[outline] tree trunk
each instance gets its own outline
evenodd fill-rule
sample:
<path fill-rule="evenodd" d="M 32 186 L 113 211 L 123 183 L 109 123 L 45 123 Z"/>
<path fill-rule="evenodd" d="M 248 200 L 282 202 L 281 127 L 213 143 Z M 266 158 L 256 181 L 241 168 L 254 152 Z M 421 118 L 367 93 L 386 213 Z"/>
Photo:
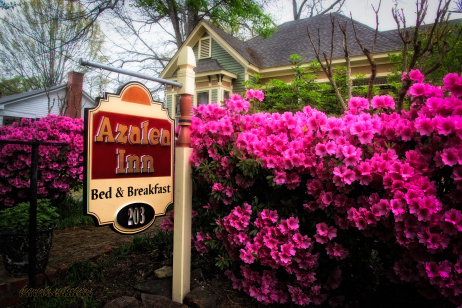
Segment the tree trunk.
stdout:
<path fill-rule="evenodd" d="M 167 3 L 169 9 L 169 13 L 168 14 L 170 18 L 175 34 L 176 44 L 179 50 L 183 42 L 180 23 L 179 14 L 175 7 L 174 0 L 168 0 Z"/>
<path fill-rule="evenodd" d="M 370 76 L 368 89 L 367 98 L 369 101 L 370 102 L 372 98 L 373 85 L 374 85 L 375 80 L 377 72 L 377 66 L 375 60 L 371 60 L 370 62 L 371 68 L 371 76 Z"/>
<path fill-rule="evenodd" d="M 344 112 L 345 111 L 348 109 L 341 95 L 335 82 L 334 78 L 330 77 L 329 76 L 329 81 L 330 81 L 334 89 L 336 95 L 338 99 L 342 106 Z"/>
<path fill-rule="evenodd" d="M 348 96 L 348 100 L 350 100 L 352 96 L 352 88 L 351 71 L 351 65 L 349 56 L 347 52 L 346 51 L 345 56 L 347 67 L 347 72 L 346 70 L 347 78 L 347 86 Z"/>
<path fill-rule="evenodd" d="M 400 112 L 403 108 L 404 99 L 411 85 L 411 80 L 409 79 L 407 79 L 403 81 L 402 86 L 398 93 L 397 111 Z"/>
<path fill-rule="evenodd" d="M 407 70 L 408 55 L 409 51 L 409 43 L 406 43 L 404 44 L 403 53 L 402 68 L 402 72 L 406 72 Z"/>

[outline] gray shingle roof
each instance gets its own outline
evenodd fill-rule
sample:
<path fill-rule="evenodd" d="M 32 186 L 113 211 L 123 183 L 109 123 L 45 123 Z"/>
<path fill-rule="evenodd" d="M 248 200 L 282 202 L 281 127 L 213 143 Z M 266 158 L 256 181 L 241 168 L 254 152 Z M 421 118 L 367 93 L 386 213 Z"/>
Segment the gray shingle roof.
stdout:
<path fill-rule="evenodd" d="M 3 104 L 13 101 L 14 101 L 27 98 L 33 96 L 45 93 L 45 89 L 38 89 L 36 90 L 35 90 L 18 94 L 11 95 L 0 98 L 0 105 Z M 54 91 L 63 88 L 65 88 L 67 84 L 63 84 L 55 86 L 48 88 L 48 92 Z"/>
<path fill-rule="evenodd" d="M 383 31 L 382 30 L 381 34 L 396 42 L 400 44 L 402 44 L 402 41 L 398 33 L 398 30 L 396 29 L 393 30 Z"/>
<path fill-rule="evenodd" d="M 212 71 L 221 70 L 225 70 L 218 62 L 216 59 L 205 59 L 207 60 L 203 60 L 196 62 L 197 66 L 193 69 L 195 73 L 209 72 Z M 175 71 L 173 75 L 170 77 L 176 77 L 177 75 L 177 71 Z"/>
<path fill-rule="evenodd" d="M 209 24 L 216 32 L 242 56 L 250 63 L 260 68 L 265 68 L 291 65 L 290 60 L 290 56 L 295 53 L 303 58 L 302 63 L 310 62 L 316 59 L 314 50 L 309 40 L 307 32 L 308 25 L 313 39 L 317 47 L 318 39 L 318 27 L 321 38 L 321 52 L 325 52 L 330 56 L 331 26 L 330 16 L 327 14 L 299 20 L 287 22 L 279 26 L 277 31 L 268 39 L 264 39 L 258 36 L 245 42 L 240 41 L 216 27 Z M 335 20 L 334 45 L 333 58 L 344 58 L 344 53 L 342 43 L 342 34 L 338 26 L 339 21 L 342 25 L 348 20 L 347 33 L 348 45 L 350 52 L 350 56 L 359 56 L 363 54 L 356 40 L 350 18 L 338 13 L 332 13 Z M 375 53 L 396 51 L 401 49 L 400 41 L 395 40 L 388 35 L 379 32 L 375 49 Z M 355 25 L 358 36 L 363 44 L 371 50 L 375 33 L 375 29 L 355 21 Z"/>
<path fill-rule="evenodd" d="M 210 59 L 206 60 L 202 60 L 197 62 L 197 66 L 194 68 L 194 72 L 197 73 L 207 72 L 212 71 L 220 70 L 224 70 L 224 68 L 220 65 L 216 59 Z"/>

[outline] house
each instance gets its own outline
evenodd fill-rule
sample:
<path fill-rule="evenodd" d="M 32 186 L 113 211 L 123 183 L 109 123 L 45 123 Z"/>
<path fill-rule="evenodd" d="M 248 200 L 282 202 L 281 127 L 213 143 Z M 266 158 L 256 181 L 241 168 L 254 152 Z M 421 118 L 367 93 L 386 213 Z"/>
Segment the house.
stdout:
<path fill-rule="evenodd" d="M 196 82 L 196 89 L 192 105 L 214 103 L 222 101 L 234 93 L 242 93 L 244 89 L 244 83 L 255 73 L 259 73 L 263 84 L 275 78 L 288 82 L 292 80 L 294 72 L 290 60 L 292 53 L 303 57 L 302 68 L 317 58 L 307 35 L 307 26 L 309 26 L 313 41 L 318 45 L 318 27 L 319 29 L 321 50 L 329 55 L 331 47 L 331 20 L 329 15 L 321 15 L 313 17 L 285 23 L 279 26 L 277 31 L 268 40 L 258 36 L 245 42 L 241 41 L 206 21 L 201 21 L 190 34 L 179 50 L 173 57 L 161 74 L 161 78 L 176 81 L 178 67 L 177 63 L 179 52 L 187 46 L 192 47 L 196 60 L 195 76 Z M 342 44 L 343 36 L 338 27 L 337 21 L 343 24 L 348 21 L 347 36 L 351 62 L 352 74 L 370 74 L 370 68 L 369 63 L 356 41 L 350 18 L 337 13 L 332 13 L 336 24 L 334 37 L 333 60 L 333 66 L 346 66 Z M 399 52 L 402 43 L 390 32 L 385 33 L 379 32 L 375 49 L 374 58 L 377 64 L 377 73 L 376 84 L 384 84 L 387 76 L 394 64 L 390 62 L 389 53 Z M 363 44 L 367 47 L 372 46 L 375 34 L 375 29 L 355 21 L 356 31 Z M 167 86 L 166 93 L 166 104 L 171 113 L 179 116 L 177 88 L 173 86 Z M 326 75 L 321 71 L 318 75 L 318 82 L 328 82 Z"/>
<path fill-rule="evenodd" d="M 9 124 L 21 118 L 29 118 L 36 119 L 47 116 L 48 114 L 61 115 L 65 115 L 73 118 L 77 117 L 79 118 L 83 116 L 82 111 L 83 108 L 91 108 L 97 105 L 95 102 L 83 89 L 83 74 L 78 72 L 68 72 L 68 83 L 51 87 L 47 89 L 40 89 L 4 97 L 0 97 L 0 126 Z"/>

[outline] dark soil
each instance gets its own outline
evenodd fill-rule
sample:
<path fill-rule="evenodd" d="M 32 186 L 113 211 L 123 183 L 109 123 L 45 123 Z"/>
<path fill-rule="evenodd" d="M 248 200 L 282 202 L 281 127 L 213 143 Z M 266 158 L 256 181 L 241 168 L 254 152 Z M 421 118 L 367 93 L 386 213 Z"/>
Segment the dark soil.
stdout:
<path fill-rule="evenodd" d="M 154 249 L 146 252 L 137 252 L 115 258 L 113 254 L 100 254 L 95 257 L 90 257 L 92 249 L 102 249 L 106 247 L 119 247 L 119 253 L 129 246 L 119 243 L 131 238 L 116 233 L 106 228 L 85 227 L 57 232 L 53 253 L 54 263 L 68 263 L 77 255 L 81 256 L 83 261 L 76 267 L 71 266 L 64 275 L 60 277 L 55 287 L 79 287 L 93 290 L 93 307 L 101 307 L 112 300 L 122 296 L 131 296 L 141 300 L 141 292 L 133 288 L 138 283 L 156 279 L 154 275 L 154 270 L 166 265 L 172 266 L 172 258 L 171 247 L 158 246 Z M 348 298 L 342 307 L 383 308 L 417 307 L 440 308 L 456 307 L 445 301 L 429 301 L 420 295 L 412 285 L 408 284 L 394 285 L 384 278 L 374 289 L 368 284 L 363 283 L 366 289 L 358 291 L 358 285 L 349 283 L 345 278 L 341 286 L 343 294 Z M 190 288 L 200 285 L 216 293 L 222 299 L 220 308 L 237 308 L 266 307 L 273 308 L 300 307 L 294 304 L 274 305 L 265 306 L 242 291 L 233 290 L 231 283 L 220 271 L 215 265 L 214 257 L 204 254 L 192 252 L 191 270 L 201 268 L 204 278 Z M 152 228 L 151 232 L 157 231 L 162 220 L 158 220 Z M 317 307 L 331 307 L 327 303 Z M 25 307 L 38 307 L 24 304 Z"/>
<path fill-rule="evenodd" d="M 132 287 L 137 283 L 156 279 L 152 271 L 166 265 L 172 265 L 172 255 L 166 255 L 158 250 L 149 252 L 133 254 L 119 260 L 112 265 L 103 269 L 100 273 L 93 271 L 88 279 L 78 284 L 79 287 L 93 290 L 93 298 L 100 307 L 114 299 L 123 296 L 130 296 L 141 300 L 141 293 Z M 192 253 L 192 269 L 201 268 L 204 279 L 191 287 L 202 286 L 216 293 L 222 300 L 219 308 L 246 308 L 259 307 L 277 308 L 300 307 L 294 304 L 274 305 L 265 306 L 241 291 L 234 290 L 230 281 L 225 276 L 221 275 L 208 256 L 198 253 Z M 397 285 L 390 283 L 386 283 L 372 292 L 354 292 L 363 295 L 356 299 L 344 303 L 344 307 L 380 307 L 386 308 L 413 307 L 444 308 L 455 307 L 444 301 L 427 301 L 410 285 Z M 75 278 L 68 276 L 61 276 L 59 281 L 61 286 L 75 285 Z M 109 256 L 105 255 L 91 263 L 93 267 L 109 260 Z M 322 307 L 331 307 L 326 303 Z"/>

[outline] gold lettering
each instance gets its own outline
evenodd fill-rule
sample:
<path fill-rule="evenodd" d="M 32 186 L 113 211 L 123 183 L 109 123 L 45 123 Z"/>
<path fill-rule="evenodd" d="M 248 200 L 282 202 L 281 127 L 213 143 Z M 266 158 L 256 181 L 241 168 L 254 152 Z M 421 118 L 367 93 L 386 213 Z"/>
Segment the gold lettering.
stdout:
<path fill-rule="evenodd" d="M 140 159 L 139 156 L 135 155 L 128 155 L 127 157 L 126 155 L 126 160 L 127 164 L 126 173 L 141 173 L 140 163 Z"/>
<path fill-rule="evenodd" d="M 170 139 L 170 137 L 171 139 L 169 130 L 162 129 L 161 132 L 161 141 L 160 139 L 161 146 L 170 146 L 171 142 Z"/>
<path fill-rule="evenodd" d="M 128 126 L 126 125 L 121 124 L 117 124 L 117 128 L 116 129 L 118 132 L 118 134 L 116 138 L 116 142 L 118 143 L 122 143 L 123 144 L 127 143 L 127 141 L 128 137 L 125 135 L 128 129 Z"/>
<path fill-rule="evenodd" d="M 126 173 L 126 169 L 124 167 L 124 158 L 126 150 L 124 149 L 117 149 L 118 161 L 118 166 L 116 169 L 116 174 L 122 174 Z"/>
<path fill-rule="evenodd" d="M 142 139 L 141 144 L 148 144 L 148 129 L 149 121 L 144 121 L 146 122 L 142 122 Z"/>
<path fill-rule="evenodd" d="M 141 144 L 141 135 L 140 128 L 136 126 L 130 126 L 129 139 L 129 143 L 133 145 L 136 144 Z"/>
<path fill-rule="evenodd" d="M 159 140 L 160 134 L 159 130 L 156 128 L 152 128 L 149 132 L 149 142 L 151 145 L 155 145 L 159 144 Z"/>
<path fill-rule="evenodd" d="M 154 168 L 154 161 L 152 156 L 148 155 L 144 155 L 141 157 L 142 163 L 142 173 L 153 173 L 155 169 Z"/>
<path fill-rule="evenodd" d="M 112 143 L 115 141 L 114 138 L 109 118 L 104 116 L 101 122 L 97 135 L 95 139 L 96 142 L 103 142 L 104 140 L 104 136 L 106 136 L 106 142 Z"/>

